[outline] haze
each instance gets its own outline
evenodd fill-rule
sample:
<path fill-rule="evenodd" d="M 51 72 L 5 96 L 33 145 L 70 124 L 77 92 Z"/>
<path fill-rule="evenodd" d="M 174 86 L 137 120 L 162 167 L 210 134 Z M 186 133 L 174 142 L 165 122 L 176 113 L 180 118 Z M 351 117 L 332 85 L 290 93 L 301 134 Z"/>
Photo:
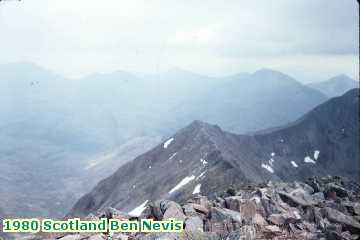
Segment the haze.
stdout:
<path fill-rule="evenodd" d="M 122 70 L 141 75 L 152 74 L 165 71 L 170 68 L 177 67 L 212 76 L 223 76 L 243 72 L 251 72 L 263 67 L 267 67 L 288 73 L 304 82 L 321 81 L 342 72 L 358 80 L 358 5 L 355 0 L 329 1 L 298 0 L 294 1 L 281 0 L 273 1 L 264 0 L 252 1 L 216 1 L 136 0 L 109 0 L 105 1 L 83 0 L 25 0 L 20 2 L 16 1 L 1 1 L 0 6 L 0 63 L 31 61 L 68 77 L 81 77 L 92 72 L 108 72 Z"/>

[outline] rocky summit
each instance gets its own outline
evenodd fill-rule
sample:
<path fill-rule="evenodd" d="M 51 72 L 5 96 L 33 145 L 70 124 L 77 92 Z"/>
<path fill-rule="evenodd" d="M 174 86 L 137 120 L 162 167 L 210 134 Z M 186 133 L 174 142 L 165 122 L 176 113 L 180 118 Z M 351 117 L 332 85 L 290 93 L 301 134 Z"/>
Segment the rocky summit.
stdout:
<path fill-rule="evenodd" d="M 360 239 L 360 185 L 350 180 L 338 177 L 310 178 L 303 182 L 273 182 L 230 188 L 216 194 L 216 198 L 212 200 L 198 194 L 180 204 L 170 200 L 159 200 L 147 203 L 138 217 L 132 217 L 125 213 L 110 207 L 95 215 L 89 214 L 85 219 L 97 220 L 104 217 L 124 220 L 129 219 L 146 219 L 163 220 L 173 218 L 184 221 L 184 231 L 180 233 L 120 233 L 87 234 L 47 236 L 47 239 L 59 239 L 63 240 L 78 239 L 98 240 L 103 239 L 142 239 L 146 240 L 165 239 L 169 240 L 192 239 L 252 240 L 259 239 L 287 239 L 330 240 L 351 240 Z"/>

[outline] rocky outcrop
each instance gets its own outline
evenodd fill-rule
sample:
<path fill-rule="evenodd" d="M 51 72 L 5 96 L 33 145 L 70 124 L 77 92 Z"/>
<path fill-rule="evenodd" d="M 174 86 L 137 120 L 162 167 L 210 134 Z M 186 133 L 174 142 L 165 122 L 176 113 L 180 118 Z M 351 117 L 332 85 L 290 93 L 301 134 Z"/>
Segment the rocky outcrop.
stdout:
<path fill-rule="evenodd" d="M 358 210 L 360 202 L 360 185 L 349 180 L 338 177 L 325 177 L 323 178 L 311 178 L 304 182 L 298 182 L 284 183 L 284 182 L 261 184 L 249 187 L 236 189 L 217 193 L 217 197 L 212 200 L 200 195 L 196 195 L 180 204 L 169 200 L 160 200 L 149 203 L 139 218 L 149 218 L 157 220 L 163 220 L 169 218 L 173 218 L 184 221 L 184 232 L 179 234 L 169 233 L 157 233 L 115 234 L 111 236 L 105 233 L 92 236 L 84 236 L 80 239 L 173 239 L 214 239 L 237 240 L 275 239 L 351 240 L 360 239 L 360 214 Z M 114 209 L 108 209 L 97 217 L 106 216 L 110 218 L 117 216 L 127 216 Z M 79 239 L 72 236 L 66 236 L 59 239 Z M 87 217 L 94 218 L 93 214 Z"/>

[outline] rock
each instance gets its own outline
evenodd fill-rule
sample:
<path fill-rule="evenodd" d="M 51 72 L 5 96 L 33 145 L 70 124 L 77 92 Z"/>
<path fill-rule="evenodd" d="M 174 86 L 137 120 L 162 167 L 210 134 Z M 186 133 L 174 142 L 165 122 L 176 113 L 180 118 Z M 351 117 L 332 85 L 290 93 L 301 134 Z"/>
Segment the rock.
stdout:
<path fill-rule="evenodd" d="M 166 220 L 172 218 L 173 218 L 179 221 L 184 221 L 185 223 L 185 218 L 186 218 L 180 205 L 176 203 L 171 201 L 167 201 L 161 209 L 164 210 L 165 210 L 162 220 Z"/>
<path fill-rule="evenodd" d="M 206 208 L 207 209 L 211 209 L 209 208 L 213 205 L 212 204 L 207 198 L 208 197 L 202 196 L 197 196 L 193 198 L 193 203 L 198 204 Z"/>
<path fill-rule="evenodd" d="M 213 232 L 229 232 L 233 231 L 237 229 L 241 226 L 242 222 L 242 218 L 240 213 L 232 210 L 219 208 L 217 207 L 212 207 L 210 210 L 210 218 L 208 222 L 207 223 L 206 229 Z"/>
<path fill-rule="evenodd" d="M 138 239 L 145 240 L 178 240 L 183 239 L 183 235 L 185 234 L 177 233 L 150 233 L 142 236 Z"/>
<path fill-rule="evenodd" d="M 344 214 L 334 209 L 327 207 L 323 209 L 324 212 L 326 217 L 332 222 L 334 223 L 338 223 L 343 225 L 352 233 L 360 233 L 360 223 L 350 216 Z"/>
<path fill-rule="evenodd" d="M 289 204 L 290 206 L 295 207 L 299 206 L 303 207 L 315 205 L 315 201 L 314 203 L 310 198 L 309 200 L 309 196 L 307 196 L 304 194 L 299 193 L 301 192 L 297 192 L 296 195 L 289 194 L 285 192 L 279 191 L 279 195 L 283 201 Z"/>
<path fill-rule="evenodd" d="M 186 204 L 182 206 L 184 214 L 188 217 L 197 216 L 198 216 L 198 212 L 196 212 L 194 208 L 192 203 L 187 203 L 189 204 Z"/>
<path fill-rule="evenodd" d="M 229 234 L 226 238 L 226 240 L 255 240 L 256 238 L 256 230 L 254 226 L 250 225 L 246 225 L 242 227 L 241 226 L 240 230 L 234 231 Z"/>
<path fill-rule="evenodd" d="M 335 183 L 328 183 L 325 187 L 325 193 L 326 197 L 334 198 L 333 197 L 334 193 L 335 193 L 337 197 L 344 198 L 348 196 L 349 196 L 347 190 L 340 186 Z"/>
<path fill-rule="evenodd" d="M 127 236 L 127 235 L 120 233 L 115 233 L 114 235 L 113 233 L 112 239 L 126 240 L 130 239 L 132 239 Z"/>
<path fill-rule="evenodd" d="M 280 233 L 282 232 L 280 228 L 278 226 L 272 225 L 267 225 L 269 226 L 265 226 L 265 230 L 268 232 L 276 233 Z"/>
<path fill-rule="evenodd" d="M 256 213 L 253 219 L 253 222 L 252 223 L 256 225 L 261 226 L 267 225 L 267 222 L 266 221 L 260 214 Z"/>
<path fill-rule="evenodd" d="M 235 196 L 233 197 L 229 197 L 225 199 L 226 206 L 228 209 L 240 212 L 244 221 L 245 224 L 249 224 L 253 222 L 254 217 L 257 212 L 257 206 L 254 200 L 251 200 L 243 199 L 239 196 Z"/>
<path fill-rule="evenodd" d="M 316 193 L 315 193 L 311 195 L 313 200 L 317 202 L 321 202 L 325 201 L 325 196 L 323 192 L 318 192 Z"/>
<path fill-rule="evenodd" d="M 195 210 L 197 212 L 204 214 L 208 214 L 209 210 L 209 209 L 202 205 L 198 204 L 194 204 L 196 203 L 192 204 L 192 206 Z"/>
<path fill-rule="evenodd" d="M 315 178 L 311 178 L 307 180 L 306 183 L 313 188 L 313 189 L 315 193 L 318 192 L 322 192 L 323 190 L 323 189 L 320 185 L 317 179 Z"/>
<path fill-rule="evenodd" d="M 108 219 L 115 218 L 120 220 L 123 219 L 129 219 L 130 217 L 131 216 L 124 212 L 122 212 L 114 208 L 110 207 L 109 207 L 104 210 L 104 211 L 99 214 L 100 216 L 100 218 L 104 218 L 104 217 Z"/>
<path fill-rule="evenodd" d="M 162 220 L 163 218 L 163 210 L 161 209 L 161 205 L 163 201 L 168 201 L 166 200 L 157 200 L 159 201 L 151 202 L 147 205 L 145 209 L 142 213 L 140 218 L 153 219 L 158 220 Z"/>
<path fill-rule="evenodd" d="M 186 220 L 185 223 L 185 231 L 188 232 L 203 232 L 203 221 L 200 217 L 194 216 L 196 217 L 191 217 Z"/>
<path fill-rule="evenodd" d="M 88 240 L 105 240 L 106 239 L 104 235 L 100 234 L 95 234 L 97 235 L 93 235 L 88 238 Z"/>
<path fill-rule="evenodd" d="M 281 214 L 271 214 L 268 218 L 267 220 L 272 224 L 279 226 L 284 224 L 285 222 L 285 217 Z"/>
<path fill-rule="evenodd" d="M 273 224 L 279 226 L 285 224 L 294 223 L 298 222 L 301 218 L 299 215 L 292 212 L 286 212 L 288 213 L 280 214 L 273 214 L 268 217 L 268 221 Z"/>

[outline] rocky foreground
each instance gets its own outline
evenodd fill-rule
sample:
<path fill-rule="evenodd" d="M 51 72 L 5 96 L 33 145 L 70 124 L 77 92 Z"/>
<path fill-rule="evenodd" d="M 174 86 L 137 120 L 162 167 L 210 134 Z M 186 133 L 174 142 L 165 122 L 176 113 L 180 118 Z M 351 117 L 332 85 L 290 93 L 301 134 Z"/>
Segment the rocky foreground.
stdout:
<path fill-rule="evenodd" d="M 184 221 L 184 232 L 179 234 L 171 233 L 156 233 L 118 234 L 74 235 L 58 236 L 51 238 L 47 237 L 41 238 L 66 240 L 71 239 L 87 239 L 91 240 L 106 239 L 222 239 L 230 240 L 277 239 L 306 239 L 349 240 L 360 239 L 360 185 L 348 180 L 337 177 L 325 177 L 323 178 L 312 178 L 304 182 L 282 183 L 271 183 L 245 186 L 240 189 L 229 189 L 219 194 L 215 199 L 211 200 L 203 196 L 197 195 L 182 204 L 167 200 L 161 200 L 149 203 L 146 208 L 138 218 L 151 218 L 157 220 L 172 218 Z M 96 215 L 90 215 L 86 218 L 95 220 L 102 217 L 122 219 L 133 219 L 135 218 L 110 207 L 102 213 Z"/>

